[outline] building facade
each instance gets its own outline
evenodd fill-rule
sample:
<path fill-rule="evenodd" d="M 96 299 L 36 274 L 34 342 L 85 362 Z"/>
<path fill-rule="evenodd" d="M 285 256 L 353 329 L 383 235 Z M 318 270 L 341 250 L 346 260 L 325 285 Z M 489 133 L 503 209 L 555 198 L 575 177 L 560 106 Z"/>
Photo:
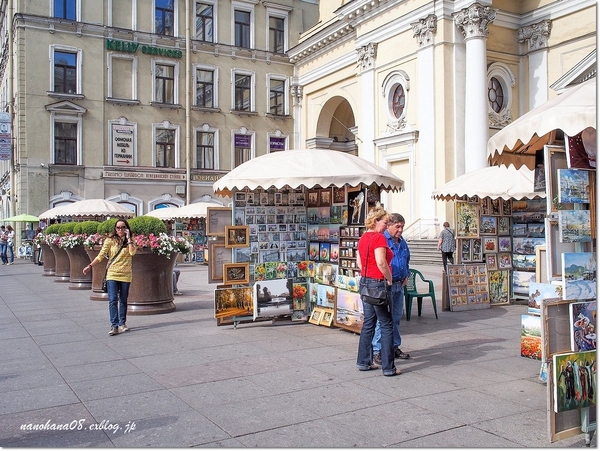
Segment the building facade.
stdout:
<path fill-rule="evenodd" d="M 340 0 L 321 2 L 319 23 L 303 35 L 298 45 L 289 52 L 295 66 L 294 93 L 300 93 L 295 99 L 295 147 L 326 147 L 354 153 L 391 171 L 405 182 L 406 191 L 382 196 L 390 211 L 401 212 L 414 230 L 434 234 L 445 219 L 453 222 L 452 205 L 431 199 L 432 191 L 462 174 L 487 166 L 486 145 L 490 136 L 520 116 L 595 72 L 597 19 L 596 2 L 592 0 L 557 1 L 471 0 L 406 1 L 402 0 Z"/>
<path fill-rule="evenodd" d="M 0 110 L 10 114 L 12 129 L 10 158 L 0 160 L 1 218 L 20 213 L 39 214 L 54 206 L 87 198 L 102 198 L 122 203 L 139 215 L 165 204 L 181 206 L 199 200 L 221 202 L 228 200 L 213 199 L 212 184 L 224 173 L 251 158 L 270 152 L 289 149 L 293 141 L 290 84 L 294 69 L 286 52 L 298 43 L 299 35 L 318 21 L 318 0 L 233 0 L 229 1 L 206 0 L 4 0 L 0 1 L 2 56 L 0 68 Z"/>

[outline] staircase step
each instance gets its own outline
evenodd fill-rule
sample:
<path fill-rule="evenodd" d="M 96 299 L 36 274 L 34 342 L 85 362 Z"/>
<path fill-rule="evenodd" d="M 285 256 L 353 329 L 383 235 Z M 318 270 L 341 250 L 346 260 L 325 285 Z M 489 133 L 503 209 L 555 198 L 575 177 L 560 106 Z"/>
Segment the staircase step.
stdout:
<path fill-rule="evenodd" d="M 437 251 L 437 239 L 412 239 L 407 241 L 411 255 L 410 262 L 411 265 L 426 265 L 441 266 L 442 264 L 441 252 Z"/>

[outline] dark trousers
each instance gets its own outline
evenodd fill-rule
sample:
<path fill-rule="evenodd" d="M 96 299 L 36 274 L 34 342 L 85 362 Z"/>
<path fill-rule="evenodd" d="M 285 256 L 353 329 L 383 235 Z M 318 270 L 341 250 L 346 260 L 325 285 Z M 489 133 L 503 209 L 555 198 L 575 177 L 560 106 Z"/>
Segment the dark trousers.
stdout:
<path fill-rule="evenodd" d="M 447 263 L 449 260 L 450 264 L 454 264 L 453 252 L 443 252 L 442 250 L 442 259 L 444 270 L 446 273 L 447 271 Z"/>

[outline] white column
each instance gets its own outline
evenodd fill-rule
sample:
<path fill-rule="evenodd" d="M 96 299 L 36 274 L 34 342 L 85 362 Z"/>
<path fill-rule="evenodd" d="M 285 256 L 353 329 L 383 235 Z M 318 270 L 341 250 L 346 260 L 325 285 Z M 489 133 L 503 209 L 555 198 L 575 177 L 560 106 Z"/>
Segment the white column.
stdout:
<path fill-rule="evenodd" d="M 466 73 L 465 114 L 465 173 L 488 166 L 486 150 L 489 137 L 488 122 L 487 75 L 486 41 L 488 33 L 488 26 L 495 18 L 497 12 L 488 6 L 483 6 L 477 2 L 453 15 L 455 22 L 465 37 L 466 49 Z"/>
<path fill-rule="evenodd" d="M 418 201 L 420 218 L 433 220 L 436 216 L 435 209 L 435 202 L 430 196 L 435 187 L 436 162 L 435 121 L 435 74 L 433 37 L 437 30 L 437 17 L 432 14 L 426 18 L 412 24 L 413 36 L 417 38 L 419 47 L 417 52 L 418 108 L 419 139 L 418 144 L 418 154 L 416 158 L 418 177 L 415 181 L 419 185 L 416 191 L 419 195 Z"/>
<path fill-rule="evenodd" d="M 307 147 L 306 144 L 301 142 L 302 120 L 302 101 L 303 91 L 302 86 L 298 84 L 297 78 L 293 77 L 291 82 L 290 91 L 292 102 L 293 133 L 293 142 L 288 143 L 291 149 L 303 149 Z"/>
<path fill-rule="evenodd" d="M 548 40 L 552 26 L 550 20 L 545 20 L 540 22 L 517 30 L 517 39 L 520 44 L 528 43 L 528 79 L 527 84 L 529 87 L 529 104 L 527 110 L 532 109 L 544 103 L 548 100 L 548 63 L 547 59 L 548 49 Z"/>
<path fill-rule="evenodd" d="M 377 47 L 377 43 L 370 43 L 357 49 L 357 54 L 358 64 L 363 68 L 360 76 L 361 94 L 361 116 L 359 133 L 360 137 L 356 145 L 361 144 L 360 149 L 360 156 L 366 160 L 378 164 L 375 160 L 375 146 L 374 142 L 375 134 L 375 115 L 373 114 L 375 107 L 374 70 Z"/>

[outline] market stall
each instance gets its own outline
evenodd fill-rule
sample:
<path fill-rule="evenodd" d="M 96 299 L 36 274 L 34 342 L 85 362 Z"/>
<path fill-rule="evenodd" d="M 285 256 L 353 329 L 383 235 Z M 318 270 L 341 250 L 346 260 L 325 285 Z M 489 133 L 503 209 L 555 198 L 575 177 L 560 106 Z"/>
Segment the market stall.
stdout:
<path fill-rule="evenodd" d="M 216 194 L 230 196 L 234 202 L 231 212 L 208 211 L 209 235 L 217 237 L 209 253 L 209 271 L 213 280 L 224 283 L 215 291 L 215 314 L 218 324 L 228 324 L 248 320 L 253 321 L 269 318 L 281 318 L 360 331 L 362 324 L 362 306 L 358 293 L 356 258 L 356 244 L 364 229 L 364 221 L 369 207 L 379 201 L 382 190 L 403 190 L 403 182 L 389 172 L 361 158 L 341 152 L 319 149 L 304 149 L 267 154 L 244 163 L 213 184 Z"/>
<path fill-rule="evenodd" d="M 546 191 L 546 200 L 544 212 L 545 246 L 535 246 L 536 263 L 540 269 L 536 273 L 535 283 L 530 284 L 528 307 L 529 315 L 524 315 L 522 327 L 522 348 L 537 348 L 535 355 L 542 360 L 541 378 L 548 383 L 548 435 L 551 442 L 585 432 L 588 446 L 596 426 L 596 401 L 597 391 L 596 344 L 597 232 L 596 133 L 596 77 L 566 91 L 554 99 L 531 111 L 497 133 L 488 141 L 488 157 L 490 161 L 526 165 L 536 171 L 536 184 Z"/>

